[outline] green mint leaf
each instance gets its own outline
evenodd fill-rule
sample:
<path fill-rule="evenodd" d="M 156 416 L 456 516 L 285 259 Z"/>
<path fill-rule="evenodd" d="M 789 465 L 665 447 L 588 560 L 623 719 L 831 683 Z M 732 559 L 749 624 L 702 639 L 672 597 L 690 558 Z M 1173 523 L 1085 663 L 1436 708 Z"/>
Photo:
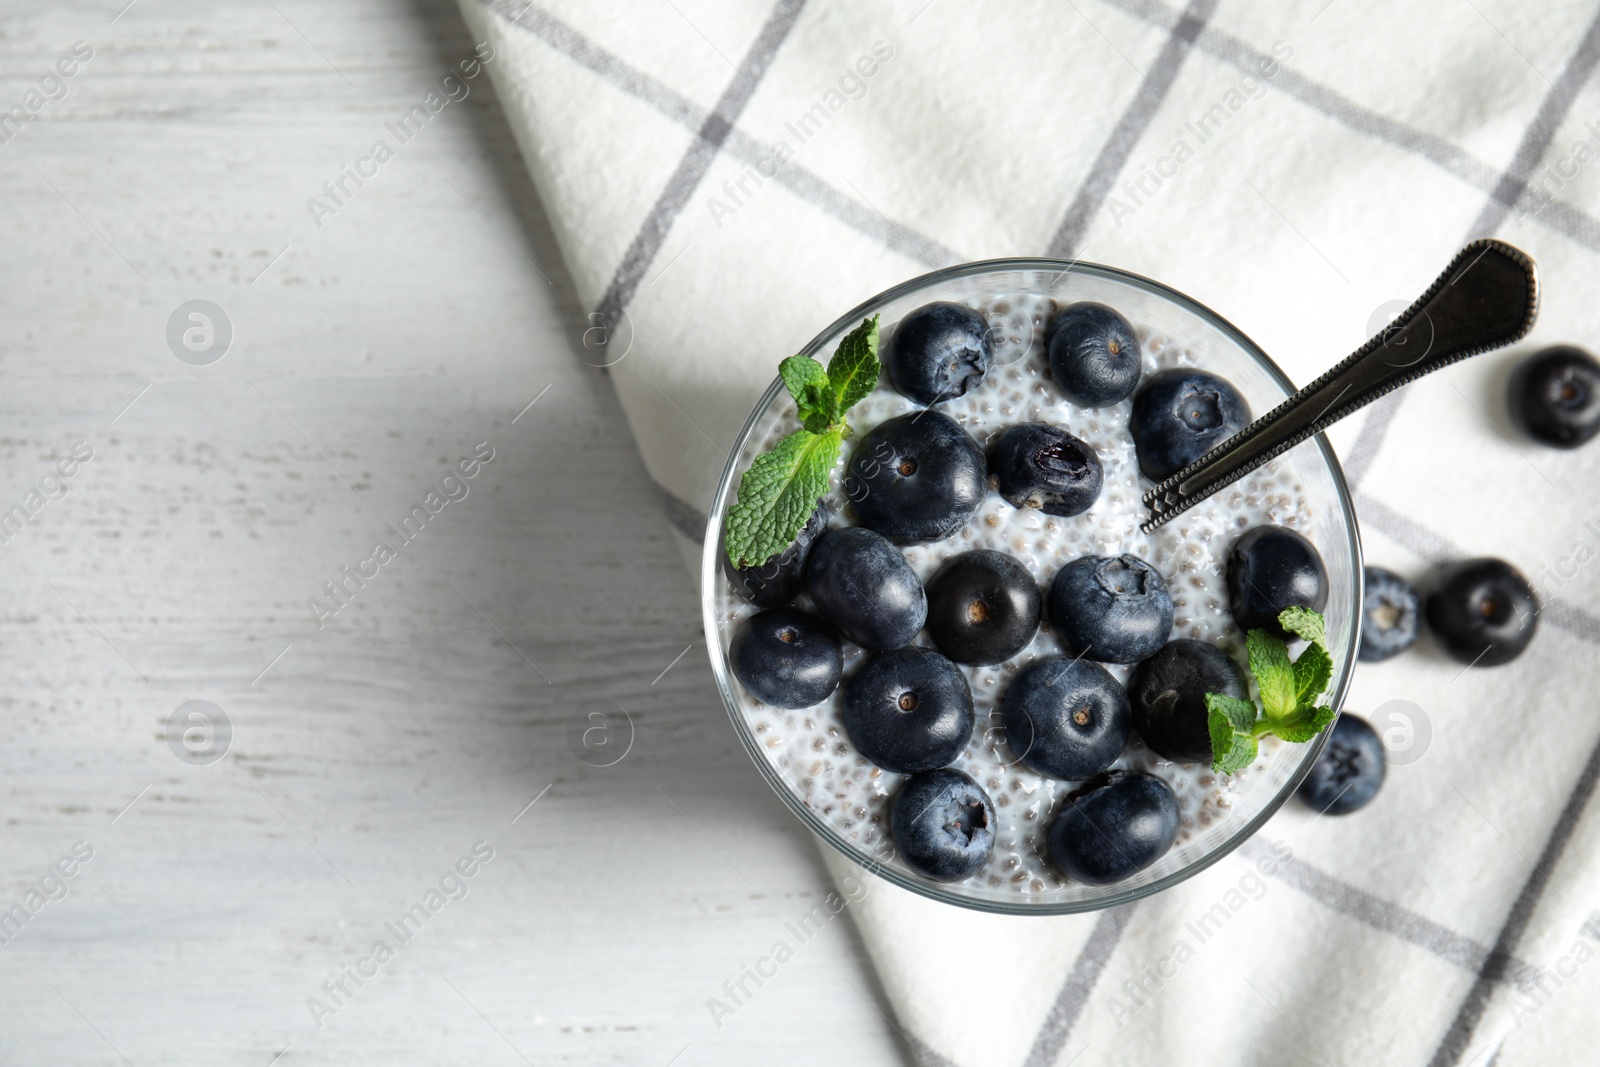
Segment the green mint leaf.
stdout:
<path fill-rule="evenodd" d="M 803 424 L 805 429 L 813 434 L 822 435 L 836 429 L 837 425 L 836 419 L 829 412 L 815 411 L 803 417 Z"/>
<path fill-rule="evenodd" d="M 826 369 L 808 356 L 791 356 L 780 362 L 779 374 L 796 403 L 802 429 L 788 435 L 766 454 L 757 457 L 741 477 L 737 502 L 728 510 L 724 525 L 724 545 L 729 559 L 736 567 L 763 565 L 792 544 L 824 493 L 850 427 L 842 421 L 846 411 L 876 387 L 880 373 L 878 316 L 873 317 L 844 337 Z"/>
<path fill-rule="evenodd" d="M 1323 706 L 1313 707 L 1307 706 L 1297 710 L 1288 720 L 1271 724 L 1271 731 L 1286 741 L 1297 743 L 1303 743 L 1311 740 L 1324 730 L 1334 719 L 1334 712 L 1331 707 Z"/>
<path fill-rule="evenodd" d="M 1208 693 L 1205 698 L 1209 716 L 1212 712 L 1220 712 L 1234 730 L 1249 731 L 1254 727 L 1258 717 L 1258 709 L 1252 701 L 1234 698 L 1222 694 Z"/>
<path fill-rule="evenodd" d="M 826 370 L 818 361 L 805 356 L 791 356 L 780 362 L 779 372 L 790 394 L 796 402 L 801 420 L 814 433 L 826 432 L 842 413 L 837 408 L 837 399 Z"/>
<path fill-rule="evenodd" d="M 1221 773 L 1233 773 L 1254 761 L 1258 751 L 1258 743 L 1253 732 L 1258 710 L 1253 702 L 1209 692 L 1206 696 L 1208 728 L 1213 754 L 1213 769 Z"/>
<path fill-rule="evenodd" d="M 1258 754 L 1258 738 L 1273 734 L 1293 744 L 1310 741 L 1329 726 L 1336 715 L 1331 707 L 1315 704 L 1332 679 L 1332 660 L 1326 646 L 1325 622 L 1320 614 L 1303 608 L 1289 608 L 1280 614 L 1279 624 L 1308 643 L 1295 661 L 1290 662 L 1286 643 L 1263 630 L 1251 630 L 1246 637 L 1249 665 L 1262 697 L 1262 716 L 1258 722 L 1255 703 L 1212 693 L 1206 695 L 1207 725 L 1213 753 L 1213 769 L 1221 773 L 1233 773 L 1252 763 Z"/>
<path fill-rule="evenodd" d="M 1213 769 L 1220 773 L 1233 774 L 1254 762 L 1258 754 L 1258 741 L 1254 736 L 1246 734 L 1236 734 L 1233 748 L 1221 758 L 1214 758 Z"/>
<path fill-rule="evenodd" d="M 865 321 L 843 339 L 827 367 L 827 375 L 834 395 L 836 417 L 842 419 L 849 409 L 866 396 L 876 387 L 880 373 L 878 315 Z"/>
<path fill-rule="evenodd" d="M 812 514 L 827 489 L 830 475 L 841 451 L 842 436 L 837 430 L 819 434 L 800 429 L 783 438 L 772 450 L 757 457 L 741 478 L 737 501 L 728 511 L 725 524 L 725 549 L 731 562 L 736 566 L 762 565 L 789 546 Z"/>
<path fill-rule="evenodd" d="M 1326 631 L 1324 619 L 1318 612 L 1302 607 L 1289 607 L 1279 614 L 1279 623 L 1284 629 L 1310 643 L 1326 648 Z"/>
<path fill-rule="evenodd" d="M 1284 641 L 1262 630 L 1251 630 L 1247 636 L 1247 650 L 1250 669 L 1260 690 L 1263 709 L 1266 718 L 1276 720 L 1292 714 L 1297 706 L 1295 676 Z"/>
<path fill-rule="evenodd" d="M 1306 646 L 1294 662 L 1293 669 L 1297 708 L 1313 705 L 1327 687 L 1331 679 L 1333 666 L 1331 657 L 1323 644 L 1315 643 Z"/>
<path fill-rule="evenodd" d="M 1258 743 L 1252 731 L 1256 716 L 1256 707 L 1252 702 L 1239 700 L 1219 694 L 1211 693 L 1206 696 L 1208 728 L 1213 755 L 1212 768 L 1221 773 L 1233 773 L 1253 762 L 1257 755 Z"/>
<path fill-rule="evenodd" d="M 1222 765 L 1230 759 L 1235 743 L 1235 732 L 1227 715 L 1218 709 L 1208 707 L 1208 730 L 1213 758 L 1213 769 L 1220 770 Z"/>

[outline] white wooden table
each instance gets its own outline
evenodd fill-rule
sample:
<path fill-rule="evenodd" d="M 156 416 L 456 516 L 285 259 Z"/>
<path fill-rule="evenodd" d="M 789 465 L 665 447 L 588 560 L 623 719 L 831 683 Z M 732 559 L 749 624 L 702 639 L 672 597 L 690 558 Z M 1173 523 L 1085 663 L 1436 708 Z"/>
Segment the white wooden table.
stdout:
<path fill-rule="evenodd" d="M 94 53 L 1 149 L 0 510 L 24 507 L 4 548 L 0 611 L 0 1064 L 679 1063 L 900 1063 L 901 1052 L 849 923 L 834 923 L 719 1030 L 705 1004 L 828 889 L 812 841 L 761 781 L 726 725 L 704 658 L 697 601 L 607 381 L 582 361 L 583 318 L 486 78 L 387 163 L 318 229 L 305 203 L 473 47 L 451 0 L 217 0 L 75 0 L 46 8 L 12 1 L 0 21 L 0 104 L 19 103 L 79 40 Z M 169 316 L 191 299 L 215 302 L 233 329 L 227 354 L 206 366 L 179 360 L 166 339 Z M 575 754 L 568 735 L 590 701 L 612 701 L 632 716 L 633 744 L 619 764 Z M 387 532 L 483 441 L 495 455 L 409 544 Z M 320 630 L 309 602 L 346 567 L 377 571 Z M 182 739 L 168 719 L 195 699 L 220 707 L 232 730 Z M 482 840 L 494 857 L 435 896 L 427 895 Z M 428 920 L 405 942 L 389 928 L 418 903 Z M 78 844 L 93 856 L 59 881 L 48 872 Z M 78 448 L 93 455 L 60 481 L 54 464 Z M 395 558 L 365 565 L 382 537 Z"/>

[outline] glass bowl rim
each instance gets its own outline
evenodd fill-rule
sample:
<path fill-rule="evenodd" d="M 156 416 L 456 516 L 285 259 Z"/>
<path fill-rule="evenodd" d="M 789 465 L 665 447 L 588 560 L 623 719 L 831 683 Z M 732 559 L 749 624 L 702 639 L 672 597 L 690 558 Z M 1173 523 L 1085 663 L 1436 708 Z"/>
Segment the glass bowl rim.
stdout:
<path fill-rule="evenodd" d="M 1209 868 L 1254 836 L 1296 791 L 1327 743 L 1331 727 L 1308 744 L 1302 759 L 1279 790 L 1249 822 L 1204 856 L 1157 880 L 1088 900 L 1044 903 L 979 899 L 880 862 L 868 849 L 845 838 L 810 810 L 764 754 L 743 716 L 727 661 L 717 637 L 716 584 L 721 578 L 721 527 L 743 450 L 760 421 L 784 387 L 781 377 L 775 377 L 745 422 L 731 448 L 710 507 L 702 550 L 701 605 L 708 654 L 723 704 L 744 747 L 772 789 L 810 830 L 848 859 L 897 886 L 946 904 L 990 913 L 1045 916 L 1093 912 L 1135 901 L 1170 888 Z M 1224 317 L 1176 289 L 1132 272 L 1086 261 L 1036 257 L 1009 257 L 974 261 L 918 275 L 865 300 L 824 328 L 799 354 L 816 357 L 826 342 L 853 327 L 877 308 L 940 283 L 991 273 L 1033 271 L 1082 274 L 1134 288 L 1176 305 L 1203 320 L 1256 362 L 1287 396 L 1297 388 L 1265 351 Z M 1349 644 L 1330 705 L 1341 712 L 1356 665 L 1361 631 L 1364 562 L 1356 511 L 1342 468 L 1324 433 L 1312 438 L 1333 480 L 1353 562 L 1351 602 L 1356 607 Z"/>

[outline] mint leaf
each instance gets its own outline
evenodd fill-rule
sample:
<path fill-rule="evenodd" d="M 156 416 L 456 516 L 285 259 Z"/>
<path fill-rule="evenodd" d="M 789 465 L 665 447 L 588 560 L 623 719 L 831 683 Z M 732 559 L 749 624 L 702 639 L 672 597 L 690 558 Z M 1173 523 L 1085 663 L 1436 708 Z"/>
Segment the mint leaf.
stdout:
<path fill-rule="evenodd" d="M 757 457 L 741 477 L 737 500 L 727 512 L 724 525 L 724 548 L 735 567 L 763 565 L 792 544 L 827 490 L 830 477 L 850 428 L 843 420 L 847 410 L 876 388 L 880 373 L 878 316 L 873 317 L 845 336 L 826 368 L 808 356 L 792 356 L 781 361 L 779 373 L 795 403 L 803 429 L 790 434 L 765 454 Z"/>
<path fill-rule="evenodd" d="M 1258 754 L 1258 740 L 1251 734 L 1235 734 L 1235 745 L 1220 758 L 1214 758 L 1213 770 L 1220 773 L 1233 774 L 1254 762 Z"/>
<path fill-rule="evenodd" d="M 825 433 L 839 417 L 836 400 L 827 372 L 819 362 L 809 357 L 796 355 L 787 358 L 780 362 L 779 372 L 790 394 L 796 402 L 801 421 L 814 433 Z"/>
<path fill-rule="evenodd" d="M 728 511 L 725 524 L 725 547 L 729 560 L 737 567 L 763 564 L 789 546 L 816 508 L 819 499 L 827 490 L 830 474 L 841 452 L 842 436 L 836 429 L 820 435 L 804 429 L 791 433 L 768 452 L 758 456 L 741 478 L 737 501 Z"/>
<path fill-rule="evenodd" d="M 1260 690 L 1263 709 L 1268 719 L 1278 719 L 1293 713 L 1297 705 L 1294 670 L 1288 657 L 1287 647 L 1283 641 L 1263 630 L 1251 630 L 1247 636 L 1247 650 L 1250 669 Z"/>
<path fill-rule="evenodd" d="M 1262 630 L 1250 630 L 1246 642 L 1250 669 L 1262 697 L 1262 716 L 1258 722 L 1255 703 L 1211 692 L 1206 695 L 1207 725 L 1213 753 L 1213 769 L 1221 773 L 1233 773 L 1252 763 L 1259 753 L 1258 738 L 1272 734 L 1292 743 L 1308 742 L 1328 727 L 1336 715 L 1331 707 L 1315 703 L 1331 681 L 1332 661 L 1326 646 L 1326 626 L 1322 615 L 1304 608 L 1290 608 L 1281 613 L 1278 621 L 1287 630 L 1308 642 L 1296 660 L 1290 662 L 1286 642 Z"/>
<path fill-rule="evenodd" d="M 1333 709 L 1327 706 L 1311 707 L 1307 706 L 1298 710 L 1287 721 L 1272 724 L 1271 731 L 1286 741 L 1301 743 L 1311 740 L 1330 724 L 1335 717 Z"/>
<path fill-rule="evenodd" d="M 1294 662 L 1293 669 L 1296 707 L 1311 705 L 1321 696 L 1331 680 L 1333 663 L 1324 645 L 1317 643 L 1308 645 Z"/>
<path fill-rule="evenodd" d="M 834 419 L 825 412 L 814 412 L 810 415 L 803 418 L 803 425 L 806 430 L 817 435 L 823 435 L 833 431 L 838 425 Z"/>
<path fill-rule="evenodd" d="M 1257 720 L 1258 712 L 1255 704 L 1248 700 L 1233 698 L 1225 695 L 1212 693 L 1206 695 L 1206 704 L 1209 714 L 1220 712 L 1233 729 L 1248 731 L 1254 726 Z"/>
<path fill-rule="evenodd" d="M 1258 751 L 1258 743 L 1253 732 L 1257 711 L 1254 703 L 1210 692 L 1206 697 L 1208 727 L 1213 753 L 1213 770 L 1222 773 L 1233 773 L 1254 761 Z"/>
<path fill-rule="evenodd" d="M 880 373 L 878 315 L 865 321 L 843 339 L 827 367 L 827 376 L 834 395 L 837 417 L 842 418 L 849 409 L 866 396 L 876 387 Z"/>
<path fill-rule="evenodd" d="M 1285 609 L 1279 616 L 1279 623 L 1284 629 L 1310 643 L 1326 648 L 1326 631 L 1324 618 L 1317 612 L 1303 607 L 1296 606 Z"/>

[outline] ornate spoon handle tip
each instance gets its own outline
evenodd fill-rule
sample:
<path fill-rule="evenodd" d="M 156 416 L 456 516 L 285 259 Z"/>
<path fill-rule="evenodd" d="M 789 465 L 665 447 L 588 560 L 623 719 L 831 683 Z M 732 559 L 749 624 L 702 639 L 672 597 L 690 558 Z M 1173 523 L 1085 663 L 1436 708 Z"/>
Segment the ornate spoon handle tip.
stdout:
<path fill-rule="evenodd" d="M 1150 517 L 1140 528 L 1149 532 L 1278 455 L 1376 399 L 1436 369 L 1519 340 L 1532 328 L 1538 312 L 1538 281 L 1536 263 L 1518 248 L 1494 239 L 1480 239 L 1463 248 L 1432 286 L 1392 324 L 1310 385 L 1292 395 L 1273 410 L 1145 494 Z"/>

